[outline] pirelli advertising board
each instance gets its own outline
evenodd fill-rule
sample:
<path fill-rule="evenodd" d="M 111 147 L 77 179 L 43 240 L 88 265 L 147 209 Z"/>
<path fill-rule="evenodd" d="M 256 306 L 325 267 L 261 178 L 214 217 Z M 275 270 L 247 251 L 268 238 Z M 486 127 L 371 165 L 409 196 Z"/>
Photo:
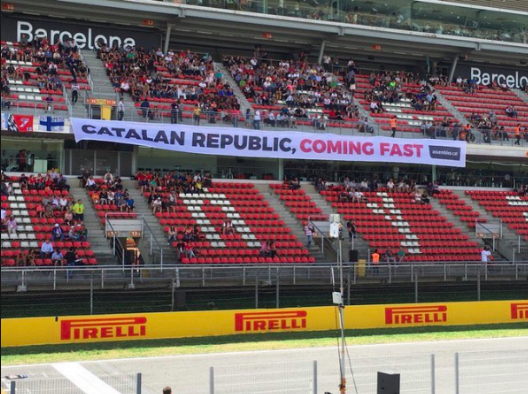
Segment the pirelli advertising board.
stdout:
<path fill-rule="evenodd" d="M 97 342 L 179 338 L 284 332 L 322 331 L 335 329 L 335 307 L 289 309 L 195 312 L 155 313 L 124 315 L 87 316 L 47 318 L 1 319 L 1 347 Z M 346 308 L 346 329 L 371 329 L 413 327 L 494 324 L 528 322 L 528 300 L 517 301 L 423 304 L 352 306 Z"/>

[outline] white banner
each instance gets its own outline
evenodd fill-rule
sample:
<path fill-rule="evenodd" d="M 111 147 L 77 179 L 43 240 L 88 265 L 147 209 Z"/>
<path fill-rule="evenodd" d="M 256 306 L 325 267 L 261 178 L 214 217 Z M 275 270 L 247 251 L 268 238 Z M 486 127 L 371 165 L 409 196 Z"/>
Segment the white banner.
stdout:
<path fill-rule="evenodd" d="M 420 139 L 401 139 L 382 137 L 358 137 L 285 131 L 258 131 L 234 128 L 217 128 L 180 125 L 136 123 L 72 118 L 71 122 L 77 142 L 85 140 L 128 144 L 181 152 L 212 155 L 263 158 L 374 162 L 406 163 L 436 165 L 455 167 L 466 167 L 466 143 L 459 141 Z"/>

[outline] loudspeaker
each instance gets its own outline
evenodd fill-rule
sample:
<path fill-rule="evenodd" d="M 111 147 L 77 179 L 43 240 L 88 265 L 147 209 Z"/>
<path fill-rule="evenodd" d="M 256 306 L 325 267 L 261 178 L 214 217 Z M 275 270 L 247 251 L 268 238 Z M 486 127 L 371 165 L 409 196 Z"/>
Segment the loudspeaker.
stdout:
<path fill-rule="evenodd" d="M 349 262 L 351 262 L 355 263 L 359 261 L 359 251 L 357 250 L 350 250 L 349 253 Z"/>
<path fill-rule="evenodd" d="M 378 372 L 378 385 L 377 394 L 400 394 L 400 374 L 391 374 L 380 372 Z"/>

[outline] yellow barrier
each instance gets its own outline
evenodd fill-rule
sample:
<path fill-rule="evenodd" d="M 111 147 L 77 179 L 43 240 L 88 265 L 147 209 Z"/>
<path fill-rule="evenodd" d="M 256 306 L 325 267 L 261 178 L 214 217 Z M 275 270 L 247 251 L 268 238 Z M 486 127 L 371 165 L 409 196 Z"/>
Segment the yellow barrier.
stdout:
<path fill-rule="evenodd" d="M 178 338 L 281 332 L 319 331 L 336 329 L 335 322 L 336 307 L 293 308 L 291 309 L 158 313 L 122 315 L 88 316 L 45 318 L 1 319 L 1 346 L 5 347 L 58 344 Z M 351 306 L 346 308 L 346 329 L 371 329 L 434 326 L 471 325 L 528 322 L 528 300 L 516 301 L 414 304 Z"/>

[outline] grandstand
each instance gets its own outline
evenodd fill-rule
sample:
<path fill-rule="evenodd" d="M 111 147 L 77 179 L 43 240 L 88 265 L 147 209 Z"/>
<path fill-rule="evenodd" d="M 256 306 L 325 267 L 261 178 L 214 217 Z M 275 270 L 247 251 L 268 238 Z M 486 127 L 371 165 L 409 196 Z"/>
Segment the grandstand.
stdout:
<path fill-rule="evenodd" d="M 57 167 L 65 177 L 85 175 L 83 188 L 72 184 L 67 196 L 86 201 L 86 226 L 91 240 L 82 243 L 60 242 L 55 249 L 75 247 L 83 264 L 112 261 L 116 242 L 126 246 L 129 242 L 108 239 L 107 220 L 139 219 L 148 225 L 150 250 L 138 239 L 133 243 L 146 258 L 155 243 L 170 257 L 169 264 L 310 264 L 334 261 L 336 250 L 331 244 L 323 253 L 325 238 L 306 248 L 305 225 L 338 213 L 355 223 L 358 236 L 355 246 L 361 259 L 369 261 L 374 250 L 406 253 L 405 262 L 479 261 L 481 248 L 488 242 L 475 236 L 476 226 L 504 222 L 503 240 L 494 246 L 498 260 L 517 260 L 526 250 L 525 198 L 528 97 L 526 90 L 526 12 L 518 2 L 449 2 L 420 2 L 413 8 L 401 3 L 361 2 L 328 5 L 317 2 L 252 2 L 222 9 L 189 2 L 142 2 L 140 15 L 131 1 L 95 2 L 82 16 L 71 18 L 71 11 L 79 2 L 16 1 L 2 10 L 2 167 L 16 187 L 1 198 L 7 216 L 14 214 L 25 227 L 15 236 L 2 229 L 3 265 L 11 266 L 19 250 L 36 250 L 62 217 L 42 218 L 37 208 L 43 190 L 20 189 L 19 174 L 45 172 Z M 100 141 L 73 142 L 69 118 L 113 120 L 151 125 L 192 125 L 209 130 L 219 129 L 319 133 L 368 138 L 374 136 L 467 143 L 467 167 L 454 169 L 425 162 L 365 163 L 343 160 L 287 160 L 273 156 L 213 155 L 178 152 Z M 115 32 L 94 21 L 107 21 L 110 9 L 115 16 Z M 454 10 L 467 18 L 463 26 L 446 15 Z M 504 195 L 508 197 L 496 205 L 486 202 Z M 47 14 L 69 17 L 64 21 L 47 18 Z M 49 265 L 49 259 L 37 259 L 37 265 Z M 495 74 L 495 79 L 485 84 L 485 75 Z M 388 187 L 389 181 L 400 185 L 397 191 Z M 433 195 L 417 198 L 424 190 Z M 494 192 L 481 187 L 502 188 Z M 229 25 L 219 22 L 221 14 Z M 365 178 L 367 188 L 358 185 Z"/>
<path fill-rule="evenodd" d="M 453 324 L 525 322 L 527 305 L 526 299 L 528 266 L 528 0 L 112 0 L 3 0 L 1 22 L 2 174 L 1 219 L 2 318 L 50 316 L 37 343 L 73 343 L 71 358 L 79 341 L 87 353 L 91 341 L 162 339 L 194 336 L 272 332 L 325 330 L 339 324 L 329 295 L 341 291 L 340 311 L 357 304 L 357 327 L 392 329 Z M 104 369 L 106 384 L 142 385 L 141 377 L 120 376 L 114 365 L 96 364 L 84 372 L 77 366 L 55 364 L 45 383 L 66 375 L 65 386 Z M 431 387 L 435 388 L 434 357 L 423 363 L 413 354 L 413 365 L 431 363 Z M 167 374 L 154 363 L 143 371 L 147 377 Z M 201 369 L 185 375 L 195 393 Z M 324 362 L 322 377 L 330 382 L 332 362 Z M 14 345 L 31 344 L 30 338 L 16 338 L 10 330 Z M 19 379 L 18 393 L 35 379 Z M 385 304 L 431 303 L 401 308 Z M 369 370 L 383 365 L 357 361 Z M 88 383 L 80 390 L 87 393 L 98 389 Z M 489 303 L 461 304 L 489 299 Z"/>

